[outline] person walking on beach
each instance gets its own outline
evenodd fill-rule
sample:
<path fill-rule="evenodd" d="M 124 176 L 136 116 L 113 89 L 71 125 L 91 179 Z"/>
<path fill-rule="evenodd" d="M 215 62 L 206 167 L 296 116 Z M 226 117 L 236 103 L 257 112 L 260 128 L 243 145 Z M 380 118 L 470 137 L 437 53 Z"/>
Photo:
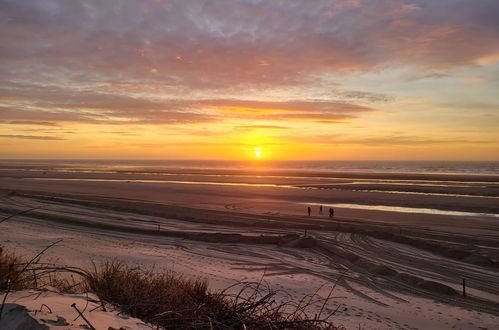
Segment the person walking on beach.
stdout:
<path fill-rule="evenodd" d="M 308 212 L 308 216 L 312 215 L 311 214 L 311 207 L 310 206 L 307 208 Z"/>
<path fill-rule="evenodd" d="M 329 211 L 329 217 L 332 218 L 334 217 L 334 208 L 330 208 Z"/>
<path fill-rule="evenodd" d="M 321 204 L 319 209 L 320 211 L 320 212 L 321 214 L 323 210 L 323 206 Z"/>

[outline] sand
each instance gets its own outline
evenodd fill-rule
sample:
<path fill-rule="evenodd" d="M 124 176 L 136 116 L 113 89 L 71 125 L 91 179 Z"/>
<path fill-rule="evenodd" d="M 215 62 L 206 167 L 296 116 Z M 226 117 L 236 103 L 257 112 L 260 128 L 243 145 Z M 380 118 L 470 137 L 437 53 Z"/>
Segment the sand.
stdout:
<path fill-rule="evenodd" d="M 13 292 L 9 298 L 4 311 L 0 326 L 1 329 L 61 329 L 69 330 L 78 329 L 88 329 L 89 323 L 97 329 L 151 329 L 151 326 L 138 319 L 121 314 L 112 306 L 108 305 L 106 313 L 101 309 L 98 297 L 91 293 L 87 294 L 63 294 L 59 293 L 52 288 L 45 288 L 41 290 L 30 290 Z M 75 308 L 71 306 L 73 304 L 83 314 L 86 320 L 82 319 Z M 38 325 L 46 326 L 40 328 Z"/>
<path fill-rule="evenodd" d="M 274 288 L 282 290 L 281 298 L 299 299 L 316 291 L 325 298 L 336 282 L 332 298 L 326 307 L 326 313 L 336 311 L 331 320 L 350 328 L 385 329 L 493 329 L 499 324 L 499 268 L 493 263 L 499 260 L 499 219 L 489 216 L 462 216 L 409 213 L 363 209 L 337 208 L 334 220 L 319 212 L 314 204 L 311 218 L 304 213 L 307 203 L 329 204 L 350 203 L 435 208 L 445 210 L 494 214 L 497 209 L 496 199 L 490 197 L 415 195 L 347 190 L 296 188 L 297 181 L 306 186 L 317 185 L 316 178 L 278 178 L 278 185 L 265 185 L 272 180 L 260 180 L 259 185 L 221 185 L 192 182 L 207 180 L 206 176 L 170 174 L 168 178 L 135 174 L 61 172 L 53 173 L 17 170 L 6 172 L 0 178 L 0 214 L 4 216 L 36 206 L 43 207 L 0 223 L 0 243 L 28 257 L 56 240 L 64 240 L 44 255 L 45 259 L 64 265 L 85 266 L 92 259 L 120 258 L 131 264 L 169 268 L 186 275 L 206 278 L 212 290 L 220 290 L 238 281 L 264 279 Z M 467 297 L 463 298 L 460 294 L 463 277 L 467 279 Z M 311 306 L 310 314 L 316 313 L 320 306 Z M 235 179 L 223 181 L 233 183 Z"/>

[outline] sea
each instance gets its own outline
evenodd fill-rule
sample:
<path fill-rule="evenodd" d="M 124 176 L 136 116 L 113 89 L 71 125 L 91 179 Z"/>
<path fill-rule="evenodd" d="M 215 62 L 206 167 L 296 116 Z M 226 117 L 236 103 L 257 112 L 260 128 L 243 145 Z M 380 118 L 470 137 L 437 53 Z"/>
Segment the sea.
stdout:
<path fill-rule="evenodd" d="M 120 170 L 125 169 L 139 169 L 143 171 L 152 170 L 150 171 L 193 169 L 200 170 L 204 169 L 259 170 L 313 172 L 323 173 L 327 172 L 336 173 L 341 172 L 350 173 L 354 172 L 369 173 L 397 173 L 420 174 L 443 174 L 466 175 L 499 175 L 499 161 L 365 161 L 324 160 L 314 161 L 267 161 L 261 160 L 255 161 L 203 160 L 51 160 L 31 159 L 27 160 L 13 159 L 0 160 L 0 167 L 5 168 L 23 166 L 45 167 L 50 168 L 75 168 Z"/>

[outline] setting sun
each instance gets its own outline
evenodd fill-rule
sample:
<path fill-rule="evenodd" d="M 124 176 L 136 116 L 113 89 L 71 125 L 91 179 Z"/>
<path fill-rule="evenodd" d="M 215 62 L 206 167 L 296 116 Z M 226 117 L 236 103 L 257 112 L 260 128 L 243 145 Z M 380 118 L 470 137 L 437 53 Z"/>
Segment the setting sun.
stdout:
<path fill-rule="evenodd" d="M 255 148 L 255 157 L 257 158 L 261 158 L 262 154 L 262 152 L 261 148 Z"/>

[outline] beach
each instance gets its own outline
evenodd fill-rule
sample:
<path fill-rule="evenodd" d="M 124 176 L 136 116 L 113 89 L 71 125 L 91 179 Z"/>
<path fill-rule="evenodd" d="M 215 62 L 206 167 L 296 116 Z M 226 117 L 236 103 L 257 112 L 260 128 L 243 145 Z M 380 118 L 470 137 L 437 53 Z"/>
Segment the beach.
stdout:
<path fill-rule="evenodd" d="M 62 265 L 81 266 L 112 257 L 146 267 L 169 268 L 185 275 L 206 278 L 212 290 L 221 290 L 239 281 L 266 281 L 273 289 L 282 290 L 281 298 L 298 300 L 307 295 L 316 293 L 323 297 L 332 296 L 325 308 L 325 314 L 333 314 L 331 320 L 348 328 L 386 329 L 494 329 L 499 321 L 499 175 L 463 173 L 416 173 L 361 171 L 252 170 L 192 167 L 188 168 L 117 167 L 41 164 L 0 163 L 0 213 L 2 217 L 32 209 L 0 224 L 0 244 L 28 258 L 54 241 L 63 240 L 45 253 L 44 258 Z M 466 297 L 462 296 L 462 280 L 466 279 Z M 316 313 L 321 309 L 320 305 L 311 308 L 310 313 Z M 329 218 L 329 208 L 334 208 L 334 218 Z"/>

